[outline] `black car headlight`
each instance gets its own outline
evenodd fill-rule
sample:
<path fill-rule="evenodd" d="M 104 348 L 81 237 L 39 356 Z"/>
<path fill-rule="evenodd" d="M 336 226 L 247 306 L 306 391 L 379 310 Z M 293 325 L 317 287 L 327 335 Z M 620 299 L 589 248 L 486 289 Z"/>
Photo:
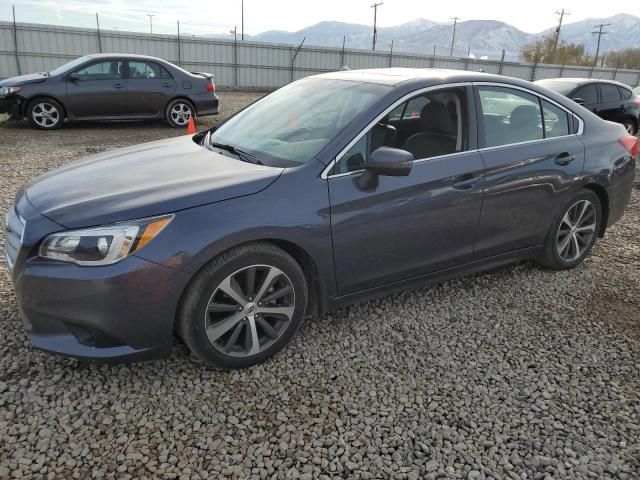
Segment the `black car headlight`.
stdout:
<path fill-rule="evenodd" d="M 17 93 L 21 90 L 21 87 L 15 86 L 17 87 L 4 87 L 0 88 L 0 96 L 6 97 L 7 96 Z"/>
<path fill-rule="evenodd" d="M 117 262 L 143 247 L 162 231 L 173 219 L 173 215 L 164 216 L 132 221 L 101 227 L 55 233 L 48 236 L 42 241 L 39 250 L 40 257 L 87 266 L 96 266 L 109 265 Z"/>

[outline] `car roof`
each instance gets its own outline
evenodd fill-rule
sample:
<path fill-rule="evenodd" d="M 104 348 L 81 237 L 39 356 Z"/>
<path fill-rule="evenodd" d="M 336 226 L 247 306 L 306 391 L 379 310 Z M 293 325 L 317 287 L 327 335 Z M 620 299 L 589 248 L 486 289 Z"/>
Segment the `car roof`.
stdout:
<path fill-rule="evenodd" d="M 505 79 L 508 79 L 509 83 L 514 80 L 520 82 L 516 79 L 512 79 L 503 76 L 471 71 L 443 69 L 417 68 L 379 68 L 377 69 L 347 70 L 325 73 L 313 76 L 315 78 L 355 81 L 393 86 L 406 82 L 413 81 L 429 82 L 434 84 L 476 81 L 495 82 L 505 83 Z"/>
<path fill-rule="evenodd" d="M 86 55 L 87 58 L 97 58 L 95 59 L 104 58 L 114 58 L 114 57 L 131 59 L 150 60 L 159 62 L 168 63 L 166 60 L 156 57 L 145 55 L 134 54 L 116 53 L 96 53 L 92 54 Z"/>
<path fill-rule="evenodd" d="M 573 84 L 577 86 L 590 83 L 606 83 L 629 89 L 631 88 L 627 85 L 617 81 L 604 79 L 575 78 L 565 77 L 560 78 L 549 78 L 537 80 L 536 83 L 548 81 L 553 81 L 553 82 Z"/>

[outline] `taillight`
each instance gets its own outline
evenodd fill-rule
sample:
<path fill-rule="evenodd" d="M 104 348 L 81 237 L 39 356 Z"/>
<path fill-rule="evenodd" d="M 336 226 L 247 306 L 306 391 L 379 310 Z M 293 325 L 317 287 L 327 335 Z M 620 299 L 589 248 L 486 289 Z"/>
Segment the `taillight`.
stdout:
<path fill-rule="evenodd" d="M 628 135 L 619 139 L 619 143 L 627 150 L 632 157 L 637 158 L 640 150 L 638 138 L 634 136 Z"/>
<path fill-rule="evenodd" d="M 211 82 L 207 84 L 207 91 L 215 93 L 216 89 L 215 84 L 212 80 Z"/>
<path fill-rule="evenodd" d="M 632 99 L 632 101 L 635 105 L 636 104 L 640 105 L 640 97 L 636 97 Z"/>

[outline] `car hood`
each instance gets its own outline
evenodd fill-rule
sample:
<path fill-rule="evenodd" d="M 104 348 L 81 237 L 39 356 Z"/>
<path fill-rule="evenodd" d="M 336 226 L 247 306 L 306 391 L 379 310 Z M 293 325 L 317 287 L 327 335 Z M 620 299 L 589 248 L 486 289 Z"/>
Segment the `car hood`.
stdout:
<path fill-rule="evenodd" d="M 25 195 L 37 211 L 66 228 L 77 228 L 98 225 L 168 213 L 192 207 L 256 193 L 264 189 L 277 179 L 284 169 L 251 164 L 213 152 L 194 143 L 189 136 L 151 142 L 102 153 L 51 171 L 31 181 L 25 189 Z"/>
<path fill-rule="evenodd" d="M 32 83 L 36 83 L 43 82 L 49 77 L 40 73 L 36 73 L 34 74 L 29 74 L 11 77 L 5 79 L 0 81 L 0 87 L 6 87 L 17 86 Z"/>

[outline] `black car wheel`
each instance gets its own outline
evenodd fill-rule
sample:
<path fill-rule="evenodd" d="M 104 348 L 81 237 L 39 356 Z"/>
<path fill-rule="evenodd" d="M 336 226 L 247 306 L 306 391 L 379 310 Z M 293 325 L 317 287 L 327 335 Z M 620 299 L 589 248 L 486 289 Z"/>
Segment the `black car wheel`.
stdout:
<path fill-rule="evenodd" d="M 545 242 L 543 255 L 538 261 L 543 265 L 549 268 L 560 270 L 573 268 L 580 264 L 589 253 L 595 242 L 600 228 L 601 218 L 601 205 L 598 197 L 593 191 L 584 189 L 575 193 L 552 224 Z"/>
<path fill-rule="evenodd" d="M 269 243 L 254 243 L 232 249 L 213 260 L 194 277 L 182 300 L 178 318 L 177 331 L 193 354 L 213 367 L 222 368 L 243 368 L 262 362 L 275 354 L 285 346 L 302 324 L 307 302 L 307 285 L 303 271 L 294 259 L 281 249 Z"/>
<path fill-rule="evenodd" d="M 622 123 L 626 130 L 630 135 L 636 135 L 638 130 L 638 129 L 637 125 L 635 121 L 631 119 L 627 119 L 622 122 Z"/>
<path fill-rule="evenodd" d="M 27 115 L 30 125 L 35 128 L 47 130 L 59 129 L 62 125 L 64 120 L 64 108 L 56 101 L 49 98 L 37 98 L 30 103 L 27 108 Z"/>
<path fill-rule="evenodd" d="M 165 117 L 170 125 L 175 128 L 186 128 L 190 117 L 195 116 L 195 108 L 189 101 L 182 99 L 175 99 L 168 104 L 165 113 Z"/>

